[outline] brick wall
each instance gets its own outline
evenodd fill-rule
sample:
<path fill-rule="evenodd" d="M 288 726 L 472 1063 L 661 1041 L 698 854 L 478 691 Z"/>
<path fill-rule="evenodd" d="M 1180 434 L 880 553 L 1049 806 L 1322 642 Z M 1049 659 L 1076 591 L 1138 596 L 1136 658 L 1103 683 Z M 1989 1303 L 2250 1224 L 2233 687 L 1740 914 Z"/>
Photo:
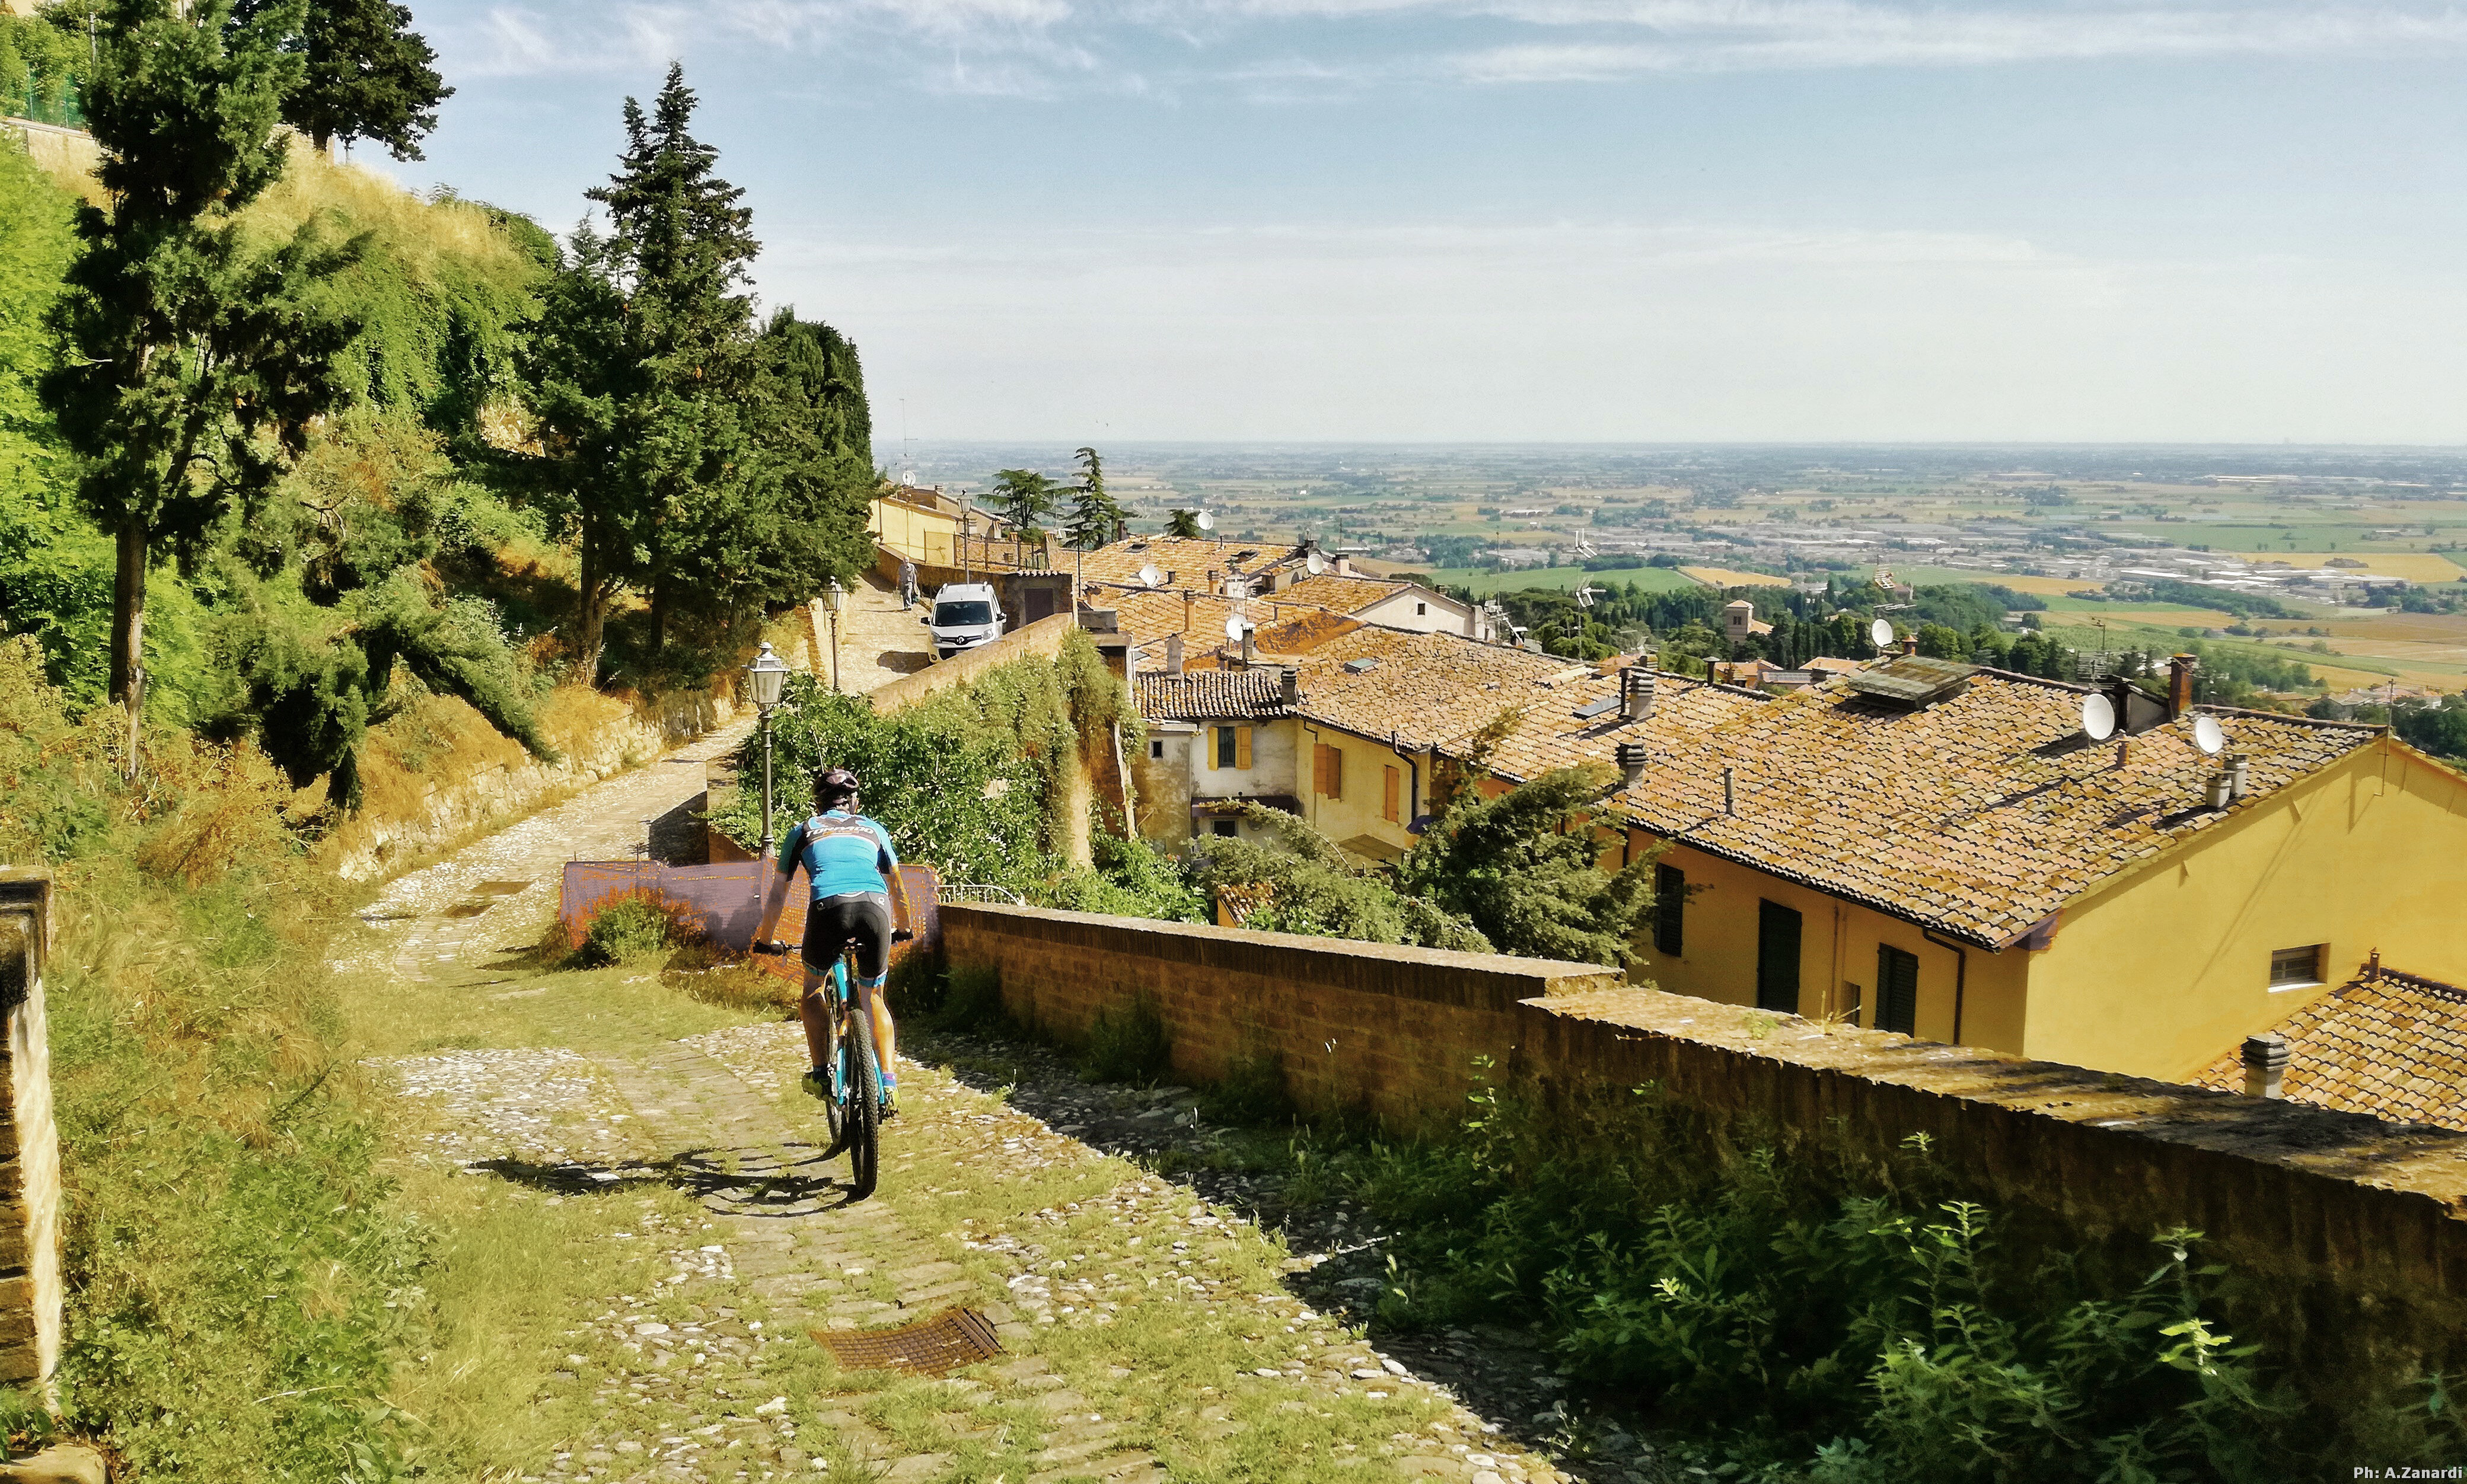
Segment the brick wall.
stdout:
<path fill-rule="evenodd" d="M 1925 1134 L 1939 1192 L 1992 1205 L 2009 1244 L 2113 1265 L 2127 1282 L 2151 1266 L 2150 1236 L 2179 1226 L 2206 1233 L 2205 1254 L 2230 1269 L 2227 1315 L 2238 1338 L 2265 1340 L 2318 1398 L 2358 1401 L 2376 1384 L 2467 1363 L 2467 1135 L 1840 1027 L 1631 986 L 1591 966 L 1399 948 L 1029 909 L 953 905 L 942 908 L 947 961 L 999 970 L 1005 1003 L 1021 1022 L 1069 1043 L 1102 1010 L 1151 999 L 1172 1033 L 1175 1074 L 1205 1081 L 1246 1054 L 1274 1053 L 1305 1112 L 1366 1111 L 1399 1125 L 1432 1128 L 1461 1116 L 1471 1059 L 1487 1054 L 1555 1097 L 1651 1085 L 1702 1114 L 1715 1158 L 1746 1142 L 1768 1143 L 1836 1172 L 1884 1160 L 1911 1135 Z"/>
<path fill-rule="evenodd" d="M 1155 1005 L 1171 1033 L 1175 1074 L 1197 1080 L 1220 1078 L 1234 1062 L 1265 1054 L 1278 1058 L 1296 1104 L 1310 1113 L 1367 1112 L 1398 1124 L 1422 1125 L 1451 1119 L 1462 1109 L 1472 1058 L 1483 1054 L 1507 1063 L 1520 1031 L 1519 1001 L 1617 984 L 1618 976 L 1595 966 L 1496 956 L 1458 954 L 1030 909 L 948 904 L 941 908 L 946 958 L 954 965 L 991 966 L 1000 972 L 1005 1003 L 1015 1020 L 1066 1042 L 1078 1041 L 1098 1010 L 1124 1008 L 1143 997 Z"/>

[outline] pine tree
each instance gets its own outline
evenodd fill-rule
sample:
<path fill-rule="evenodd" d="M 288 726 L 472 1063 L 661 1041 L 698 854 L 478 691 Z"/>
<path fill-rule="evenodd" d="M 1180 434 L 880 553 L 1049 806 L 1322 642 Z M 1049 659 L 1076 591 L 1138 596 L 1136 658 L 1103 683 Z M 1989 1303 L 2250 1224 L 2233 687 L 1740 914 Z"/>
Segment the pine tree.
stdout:
<path fill-rule="evenodd" d="M 1120 537 L 1129 515 L 1106 492 L 1100 456 L 1093 447 L 1080 447 L 1075 454 L 1082 467 L 1082 481 L 1073 488 L 1072 514 L 1065 530 L 1067 543 L 1081 551 L 1093 550 Z"/>
<path fill-rule="evenodd" d="M 1048 476 L 1033 470 L 1016 468 L 997 471 L 991 504 L 1012 528 L 1014 539 L 1024 543 L 1037 541 L 1043 534 L 1041 523 L 1055 510 L 1061 487 Z"/>
<path fill-rule="evenodd" d="M 1623 966 L 1635 933 L 1651 905 L 1652 859 L 1640 859 L 1613 874 L 1599 868 L 1601 846 L 1589 821 L 1607 771 L 1597 767 L 1549 773 L 1495 798 L 1483 798 L 1477 788 L 1460 787 L 1442 815 L 1398 866 L 1397 887 L 1448 913 L 1463 915 L 1502 953 Z"/>
<path fill-rule="evenodd" d="M 89 125 L 102 151 L 96 177 L 106 202 L 79 212 L 79 252 L 53 318 L 64 353 L 41 390 L 80 466 L 80 499 L 118 544 L 109 692 L 134 713 L 141 703 L 147 567 L 164 545 L 189 555 L 226 511 L 260 501 L 305 443 L 311 419 L 335 408 L 346 394 L 332 369 L 355 326 L 318 303 L 316 288 L 351 262 L 358 245 L 323 242 L 313 221 L 271 253 L 255 250 L 232 216 L 280 179 L 288 145 L 276 129 L 283 99 L 300 77 L 301 61 L 284 47 L 303 23 L 299 0 L 236 19 L 229 0 L 116 0 L 100 65 L 85 93 Z"/>
<path fill-rule="evenodd" d="M 397 161 L 422 159 L 418 142 L 438 125 L 437 105 L 454 94 L 434 67 L 435 52 L 412 27 L 412 11 L 390 0 L 308 0 L 305 26 L 289 46 L 305 59 L 305 76 L 284 100 L 283 118 L 326 151 L 333 139 L 366 139 L 384 145 Z M 243 0 L 238 12 L 244 21 L 254 11 L 271 9 L 280 0 Z"/>
<path fill-rule="evenodd" d="M 1197 538 L 1204 534 L 1197 522 L 1197 510 L 1177 507 L 1169 511 L 1165 534 L 1175 537 Z"/>

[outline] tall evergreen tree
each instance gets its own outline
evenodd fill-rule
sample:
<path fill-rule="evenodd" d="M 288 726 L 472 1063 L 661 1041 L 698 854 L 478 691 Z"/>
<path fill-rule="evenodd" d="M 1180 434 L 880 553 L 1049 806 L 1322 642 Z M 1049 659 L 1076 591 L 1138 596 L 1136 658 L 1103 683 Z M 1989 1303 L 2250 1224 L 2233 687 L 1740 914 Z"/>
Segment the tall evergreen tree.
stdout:
<path fill-rule="evenodd" d="M 1096 549 L 1120 537 L 1129 515 L 1112 499 L 1105 487 L 1101 459 L 1095 448 L 1082 446 L 1075 452 L 1083 473 L 1080 483 L 1072 488 L 1072 514 L 1064 532 L 1070 545 L 1083 551 Z"/>
<path fill-rule="evenodd" d="M 384 145 L 397 161 L 422 159 L 419 141 L 437 126 L 437 106 L 453 93 L 434 67 L 435 52 L 412 28 L 413 14 L 407 7 L 385 0 L 308 0 L 305 25 L 289 45 L 305 61 L 304 77 L 285 99 L 282 117 L 326 151 L 337 136 L 347 142 L 364 138 Z M 237 13 L 243 20 L 284 0 L 241 0 Z"/>
<path fill-rule="evenodd" d="M 85 96 L 89 125 L 102 151 L 96 176 L 106 202 L 79 212 L 79 252 L 53 318 L 64 354 L 41 389 L 80 465 L 79 496 L 118 545 L 109 690 L 134 713 L 139 704 L 147 565 L 164 545 L 187 555 L 226 510 L 260 500 L 305 443 L 310 419 L 334 408 L 345 393 L 331 368 L 354 326 L 317 303 L 316 286 L 348 264 L 357 247 L 322 241 L 312 221 L 273 252 L 255 251 L 232 216 L 281 177 L 287 146 L 275 124 L 302 63 L 285 46 L 303 23 L 301 0 L 268 6 L 236 19 L 230 0 L 114 0 L 107 40 Z"/>
<path fill-rule="evenodd" d="M 1015 539 L 1024 542 L 1038 540 L 1043 534 L 1042 523 L 1056 509 L 1062 487 L 1042 472 L 1021 468 L 997 471 L 990 503 L 1012 529 Z"/>
<path fill-rule="evenodd" d="M 1198 512 L 1194 509 L 1177 508 L 1169 511 L 1165 534 L 1175 537 L 1197 538 L 1204 534 L 1197 521 Z"/>

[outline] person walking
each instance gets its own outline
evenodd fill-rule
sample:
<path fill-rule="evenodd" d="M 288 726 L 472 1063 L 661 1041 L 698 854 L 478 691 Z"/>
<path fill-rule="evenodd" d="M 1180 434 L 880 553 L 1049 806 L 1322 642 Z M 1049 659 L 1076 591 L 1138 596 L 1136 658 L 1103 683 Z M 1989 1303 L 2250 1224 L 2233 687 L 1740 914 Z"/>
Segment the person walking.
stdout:
<path fill-rule="evenodd" d="M 914 605 L 917 596 L 917 572 L 913 561 L 903 557 L 899 568 L 898 582 L 902 611 L 907 611 Z"/>

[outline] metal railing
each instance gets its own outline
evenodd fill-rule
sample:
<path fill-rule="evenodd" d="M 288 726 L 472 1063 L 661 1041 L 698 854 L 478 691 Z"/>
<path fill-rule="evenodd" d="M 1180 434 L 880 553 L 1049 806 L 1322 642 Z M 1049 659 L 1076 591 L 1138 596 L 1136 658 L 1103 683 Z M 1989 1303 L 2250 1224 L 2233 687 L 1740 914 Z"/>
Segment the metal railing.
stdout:
<path fill-rule="evenodd" d="M 945 882 L 938 888 L 937 901 L 943 903 L 986 903 L 1020 906 L 1025 905 L 1023 897 L 1008 888 L 990 885 Z"/>

